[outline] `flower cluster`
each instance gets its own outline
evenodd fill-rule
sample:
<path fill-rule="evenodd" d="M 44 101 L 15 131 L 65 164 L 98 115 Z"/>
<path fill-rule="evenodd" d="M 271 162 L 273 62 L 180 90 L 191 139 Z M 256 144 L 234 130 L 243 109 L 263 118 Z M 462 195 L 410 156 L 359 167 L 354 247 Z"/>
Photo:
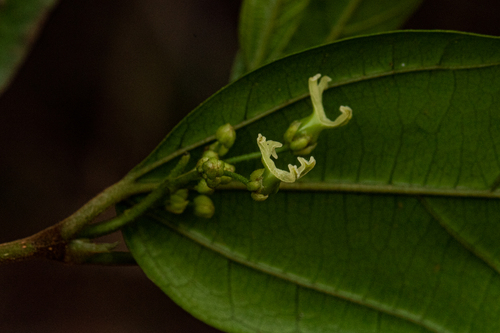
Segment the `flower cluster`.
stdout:
<path fill-rule="evenodd" d="M 207 195 L 211 195 L 218 186 L 227 184 L 234 180 L 242 181 L 251 193 L 251 197 L 258 202 L 268 199 L 269 195 L 277 193 L 282 182 L 293 183 L 304 176 L 313 169 L 316 164 L 314 157 L 310 156 L 308 160 L 302 157 L 297 157 L 300 166 L 289 164 L 287 170 L 279 169 L 276 165 L 274 159 L 278 159 L 277 149 L 284 151 L 289 150 L 296 155 L 309 155 L 316 146 L 320 133 L 325 129 L 330 129 L 345 125 L 352 117 L 352 110 L 347 106 L 340 106 L 340 114 L 333 122 L 326 116 L 323 105 L 323 94 L 331 80 L 328 76 L 318 74 L 308 79 L 309 90 L 313 108 L 313 112 L 308 116 L 291 124 L 284 134 L 284 145 L 276 141 L 268 140 L 262 135 L 258 133 L 257 142 L 260 151 L 263 168 L 255 170 L 250 176 L 249 180 L 243 176 L 235 173 L 235 167 L 221 159 L 233 145 L 236 139 L 236 132 L 230 124 L 223 125 L 215 133 L 216 141 L 207 147 L 193 170 L 184 175 L 193 174 L 192 178 L 187 177 L 184 185 L 172 192 L 165 206 L 168 211 L 179 215 L 190 205 L 189 196 L 189 189 L 194 189 L 200 194 L 192 200 L 194 207 L 194 214 L 200 217 L 209 218 L 213 216 L 215 209 L 211 200 Z M 187 183 L 191 181 L 197 181 L 196 185 L 188 188 Z"/>
<path fill-rule="evenodd" d="M 224 171 L 234 172 L 236 167 L 219 159 L 219 156 L 214 152 L 209 150 L 204 153 L 202 158 L 198 162 L 196 168 L 200 175 L 204 179 L 200 180 L 205 182 L 209 188 L 213 189 L 220 185 L 224 185 L 229 183 L 232 181 L 232 177 L 224 176 Z"/>
<path fill-rule="evenodd" d="M 217 141 L 208 147 L 198 161 L 195 168 L 190 172 L 191 176 L 186 178 L 187 183 L 194 180 L 198 182 L 193 188 L 199 193 L 192 201 L 194 208 L 194 214 L 199 217 L 206 218 L 211 218 L 215 212 L 215 208 L 211 199 L 207 195 L 212 194 L 217 186 L 229 183 L 233 179 L 224 175 L 225 171 L 235 172 L 235 167 L 219 159 L 219 156 L 225 155 L 235 142 L 236 136 L 234 128 L 229 124 L 225 124 L 218 129 L 215 136 Z M 190 204 L 189 195 L 189 190 L 186 186 L 182 188 L 172 191 L 165 204 L 165 209 L 170 212 L 176 214 L 182 214 Z M 182 170 L 188 162 L 184 161 L 181 168 Z M 189 184 L 182 184 L 183 187 Z"/>

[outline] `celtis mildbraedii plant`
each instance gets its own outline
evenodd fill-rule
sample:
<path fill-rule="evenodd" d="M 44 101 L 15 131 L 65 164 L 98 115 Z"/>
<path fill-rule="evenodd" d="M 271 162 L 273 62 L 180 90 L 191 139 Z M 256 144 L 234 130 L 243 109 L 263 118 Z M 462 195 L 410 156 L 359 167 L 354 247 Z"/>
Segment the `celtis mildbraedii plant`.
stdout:
<path fill-rule="evenodd" d="M 236 139 L 236 133 L 230 124 L 223 125 L 216 132 L 216 142 L 206 148 L 201 159 L 197 161 L 196 168 L 192 171 L 193 177 L 177 176 L 184 182 L 177 182 L 175 186 L 170 192 L 171 194 L 166 207 L 168 211 L 178 214 L 182 213 L 189 203 L 187 199 L 189 182 L 194 181 L 199 182 L 195 188 L 200 194 L 194 201 L 196 215 L 198 210 L 197 205 L 203 198 L 203 204 L 211 209 L 202 215 L 210 219 L 214 213 L 214 207 L 209 198 L 204 194 L 212 194 L 214 189 L 221 185 L 229 184 L 233 179 L 242 182 L 251 193 L 252 198 L 257 201 L 263 201 L 270 195 L 278 192 L 281 182 L 293 183 L 308 173 L 317 164 L 313 156 L 308 161 L 302 157 L 297 157 L 301 167 L 289 164 L 288 172 L 278 168 L 270 157 L 278 158 L 276 148 L 282 148 L 281 151 L 290 150 L 296 154 L 309 154 L 317 144 L 319 134 L 322 130 L 336 127 L 346 124 L 352 116 L 352 110 L 348 107 L 340 106 L 342 114 L 334 121 L 329 120 L 325 114 L 322 102 L 322 94 L 331 79 L 325 75 L 318 85 L 320 73 L 309 79 L 309 89 L 313 107 L 313 111 L 311 115 L 300 121 L 294 121 L 285 134 L 286 146 L 276 141 L 266 141 L 266 138 L 259 133 L 256 141 L 262 155 L 261 159 L 264 168 L 256 170 L 250 175 L 250 180 L 235 172 L 234 166 L 221 160 L 220 157 L 226 154 L 233 145 Z M 190 158 L 181 159 L 177 168 L 182 171 Z M 239 162 L 245 160 L 244 156 L 236 158 Z M 255 158 L 252 154 L 248 159 Z"/>
<path fill-rule="evenodd" d="M 0 245 L 0 264 L 41 257 L 69 263 L 136 264 L 166 294 L 194 316 L 219 329 L 229 332 L 319 332 L 323 333 L 344 332 L 500 332 L 500 189 L 500 38 L 445 31 L 384 31 L 397 28 L 419 6 L 420 0 L 356 1 L 252 1 L 243 1 L 239 29 L 240 48 L 234 63 L 231 82 L 185 117 L 144 161 L 65 220 L 32 236 Z M 0 1 L 0 88 L 5 87 L 27 46 L 26 38 L 50 1 Z M 99 243 L 96 238 L 120 230 L 130 252 L 114 251 L 115 244 Z M 110 206 L 116 206 L 117 216 L 96 224 L 93 220 Z"/>

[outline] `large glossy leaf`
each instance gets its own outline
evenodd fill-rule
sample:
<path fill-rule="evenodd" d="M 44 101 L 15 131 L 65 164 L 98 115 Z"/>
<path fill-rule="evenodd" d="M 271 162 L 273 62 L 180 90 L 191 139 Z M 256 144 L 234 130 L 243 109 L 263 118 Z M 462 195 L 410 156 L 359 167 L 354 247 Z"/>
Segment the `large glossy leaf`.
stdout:
<path fill-rule="evenodd" d="M 7 85 L 26 54 L 38 31 L 38 28 L 48 12 L 57 1 L 55 0 L 6 0 L 0 2 L 0 93 L 4 90 Z"/>
<path fill-rule="evenodd" d="M 208 323 L 228 332 L 500 332 L 500 241 L 500 207 L 497 188 L 500 168 L 500 39 L 448 32 L 400 32 L 350 39 L 307 51 L 270 64 L 242 78 L 214 95 L 186 118 L 136 170 L 170 160 L 189 149 L 195 157 L 220 124 L 230 122 L 237 127 L 238 140 L 228 156 L 255 152 L 257 133 L 279 141 L 291 121 L 302 118 L 311 112 L 306 79 L 318 72 L 333 78 L 324 95 L 325 108 L 330 118 L 335 118 L 339 105 L 349 105 L 355 114 L 348 125 L 322 134 L 314 154 L 318 165 L 297 186 L 282 189 L 264 202 L 253 202 L 247 191 L 221 190 L 213 194 L 217 214 L 210 220 L 196 218 L 189 211 L 179 216 L 157 210 L 124 230 L 125 239 L 136 260 L 151 280 L 184 308 Z M 261 164 L 258 160 L 237 165 L 237 170 L 246 175 Z M 157 180 L 166 173 L 161 168 L 144 176 L 144 181 Z"/>
<path fill-rule="evenodd" d="M 234 78 L 255 69 L 263 65 L 286 55 L 319 45 L 332 42 L 340 38 L 363 34 L 390 30 L 398 28 L 418 6 L 423 0 L 338 0 L 334 1 L 324 0 L 272 0 L 245 0 L 242 5 L 239 30 L 240 52 L 235 62 Z"/>

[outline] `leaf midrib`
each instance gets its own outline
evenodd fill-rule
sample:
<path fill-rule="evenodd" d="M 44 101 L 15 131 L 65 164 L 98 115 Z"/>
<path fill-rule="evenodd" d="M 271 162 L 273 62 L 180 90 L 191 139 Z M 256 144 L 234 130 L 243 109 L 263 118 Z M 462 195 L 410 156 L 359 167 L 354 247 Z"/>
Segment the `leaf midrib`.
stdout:
<path fill-rule="evenodd" d="M 280 187 L 280 191 L 304 191 L 327 192 L 337 192 L 379 194 L 391 194 L 415 196 L 417 195 L 426 196 L 461 197 L 481 198 L 496 199 L 500 198 L 500 191 L 492 191 L 489 189 L 481 190 L 462 188 L 435 188 L 426 186 L 402 185 L 380 184 L 372 184 L 337 182 L 305 181 L 294 183 L 282 183 Z M 218 189 L 225 190 L 247 190 L 245 186 L 239 183 L 235 182 L 227 185 L 218 187 Z"/>
<path fill-rule="evenodd" d="M 465 70 L 485 68 L 499 66 L 500 62 L 495 62 L 486 64 L 446 66 L 436 65 L 417 68 L 412 68 L 393 70 L 368 75 L 364 75 L 334 82 L 329 85 L 326 90 L 360 82 L 372 80 L 395 75 L 431 71 Z M 178 150 L 152 163 L 145 165 L 141 169 L 136 171 L 134 175 L 137 179 L 160 166 L 189 151 L 215 140 L 215 134 L 214 134 Z M 237 130 L 253 123 L 285 107 L 298 102 L 309 97 L 309 91 L 294 98 L 291 98 L 286 101 L 241 122 L 232 126 Z M 160 144 L 161 145 L 168 141 L 173 129 Z M 189 114 L 185 119 L 188 118 L 201 109 L 196 109 L 193 113 Z"/>
<path fill-rule="evenodd" d="M 255 270 L 292 283 L 298 286 L 338 298 L 353 303 L 393 316 L 420 326 L 431 332 L 441 332 L 446 329 L 430 322 L 424 322 L 420 315 L 412 315 L 406 311 L 399 311 L 384 304 L 373 300 L 368 301 L 362 296 L 333 288 L 327 285 L 315 283 L 299 275 L 291 274 L 282 271 L 273 266 L 260 263 L 249 262 L 243 255 L 233 252 L 227 248 L 212 241 L 207 238 L 200 233 L 192 231 L 181 224 L 177 225 L 171 223 L 163 217 L 153 212 L 147 215 L 156 220 L 163 225 L 205 248 L 216 253 L 229 260 Z"/>

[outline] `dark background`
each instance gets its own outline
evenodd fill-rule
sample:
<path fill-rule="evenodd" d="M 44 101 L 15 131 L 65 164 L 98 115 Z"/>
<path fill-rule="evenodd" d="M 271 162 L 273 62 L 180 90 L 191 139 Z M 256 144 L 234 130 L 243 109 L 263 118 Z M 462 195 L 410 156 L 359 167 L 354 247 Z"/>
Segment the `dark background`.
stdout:
<path fill-rule="evenodd" d="M 0 99 L 0 243 L 30 235 L 65 218 L 106 187 L 121 179 L 130 169 L 142 160 L 183 116 L 227 83 L 233 58 L 237 48 L 237 23 L 240 1 L 230 0 L 209 1 L 197 0 L 73 1 L 67 0 L 60 3 L 49 17 L 38 41 L 10 87 Z M 179 308 L 148 280 L 138 267 L 123 267 L 70 266 L 48 261 L 29 261 L 0 267 L 0 332 L 219 332 L 195 319 Z M 449 29 L 500 36 L 500 2 L 490 0 L 427 0 L 404 28 L 413 29 Z M 112 235 L 103 241 L 121 240 L 120 235 Z"/>

